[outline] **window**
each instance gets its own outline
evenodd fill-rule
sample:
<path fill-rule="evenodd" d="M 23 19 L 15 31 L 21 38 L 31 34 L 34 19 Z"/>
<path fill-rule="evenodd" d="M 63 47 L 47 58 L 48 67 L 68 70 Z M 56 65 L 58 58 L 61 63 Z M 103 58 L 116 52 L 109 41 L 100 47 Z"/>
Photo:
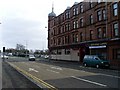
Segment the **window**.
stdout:
<path fill-rule="evenodd" d="M 76 28 L 80 27 L 78 25 L 78 21 L 76 21 Z"/>
<path fill-rule="evenodd" d="M 65 44 L 68 44 L 69 42 L 69 36 L 67 36 L 69 35 L 65 36 Z"/>
<path fill-rule="evenodd" d="M 73 33 L 72 36 L 72 40 L 74 44 L 75 39 L 75 35 Z"/>
<path fill-rule="evenodd" d="M 117 49 L 116 53 L 117 57 L 117 59 L 119 59 L 120 61 L 120 49 Z"/>
<path fill-rule="evenodd" d="M 73 15 L 77 15 L 78 13 L 78 7 L 75 7 L 73 10 Z"/>
<path fill-rule="evenodd" d="M 120 48 L 116 48 L 118 49 L 113 49 L 113 59 L 115 59 L 120 60 Z"/>
<path fill-rule="evenodd" d="M 93 24 L 93 15 L 91 13 L 90 18 L 90 24 Z"/>
<path fill-rule="evenodd" d="M 62 51 L 61 50 L 57 50 L 57 54 L 60 54 L 58 55 L 62 54 Z"/>
<path fill-rule="evenodd" d="M 113 5 L 113 16 L 117 16 L 118 14 L 118 5 L 119 4 L 115 3 Z"/>
<path fill-rule="evenodd" d="M 98 3 L 101 3 L 101 0 L 98 0 Z"/>
<path fill-rule="evenodd" d="M 103 20 L 106 20 L 106 10 L 105 9 L 102 11 L 103 15 Z"/>
<path fill-rule="evenodd" d="M 69 43 L 68 42 L 68 38 L 69 37 L 65 36 L 65 44 Z"/>
<path fill-rule="evenodd" d="M 104 26 L 103 31 L 102 37 L 105 38 L 106 38 L 106 26 L 105 28 Z"/>
<path fill-rule="evenodd" d="M 62 26 L 62 33 L 65 32 L 64 26 Z"/>
<path fill-rule="evenodd" d="M 118 23 L 114 23 L 113 25 L 114 35 L 115 37 L 119 36 L 118 25 Z"/>
<path fill-rule="evenodd" d="M 100 9 L 97 13 L 97 17 L 98 21 L 101 21 L 102 19 L 101 12 Z"/>
<path fill-rule="evenodd" d="M 65 27 L 65 31 L 68 31 L 68 24 L 66 24 Z"/>
<path fill-rule="evenodd" d="M 80 5 L 80 13 L 84 12 L 83 11 L 83 5 Z"/>
<path fill-rule="evenodd" d="M 76 27 L 76 22 L 74 20 L 73 25 L 73 29 L 77 28 Z"/>
<path fill-rule="evenodd" d="M 67 11 L 66 14 L 66 19 L 70 18 L 70 11 Z"/>
<path fill-rule="evenodd" d="M 94 7 L 93 6 L 92 0 L 90 0 L 89 5 L 90 3 L 90 8 Z"/>
<path fill-rule="evenodd" d="M 77 43 L 78 41 L 78 34 L 74 34 L 72 35 L 73 43 Z"/>
<path fill-rule="evenodd" d="M 103 37 L 102 36 L 101 28 L 98 28 L 97 31 L 97 35 L 99 39 Z"/>
<path fill-rule="evenodd" d="M 74 21 L 73 24 L 73 28 L 75 29 L 79 27 L 78 25 L 78 21 Z"/>
<path fill-rule="evenodd" d="M 64 37 L 62 37 L 62 44 L 64 44 Z"/>
<path fill-rule="evenodd" d="M 90 30 L 90 40 L 94 39 L 93 38 L 93 30 Z"/>
<path fill-rule="evenodd" d="M 68 24 L 68 30 L 70 30 L 70 24 Z"/>
<path fill-rule="evenodd" d="M 58 38 L 58 45 L 62 44 L 61 43 L 61 38 Z"/>
<path fill-rule="evenodd" d="M 80 36 L 80 42 L 84 41 L 83 40 L 83 33 L 81 31 Z"/>
<path fill-rule="evenodd" d="M 75 43 L 79 42 L 78 41 L 78 34 L 75 34 Z"/>
<path fill-rule="evenodd" d="M 73 11 L 73 15 L 77 14 L 75 13 L 76 9 L 74 7 Z"/>
<path fill-rule="evenodd" d="M 80 21 L 80 27 L 83 27 L 83 18 L 81 18 Z"/>
<path fill-rule="evenodd" d="M 76 7 L 76 14 L 78 14 L 78 7 Z"/>

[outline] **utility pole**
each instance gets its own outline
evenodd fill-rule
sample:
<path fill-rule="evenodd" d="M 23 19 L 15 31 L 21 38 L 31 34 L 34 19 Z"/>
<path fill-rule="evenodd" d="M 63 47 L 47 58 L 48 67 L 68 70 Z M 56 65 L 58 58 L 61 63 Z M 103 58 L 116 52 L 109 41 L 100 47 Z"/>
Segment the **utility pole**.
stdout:
<path fill-rule="evenodd" d="M 108 14 L 107 5 L 107 0 L 106 0 L 105 5 L 106 10 L 105 8 L 106 12 L 106 38 L 108 38 L 108 31 L 107 28 L 108 30 L 107 26 L 107 22 L 108 18 L 107 14 L 108 16 L 107 12 Z"/>
<path fill-rule="evenodd" d="M 26 58 L 28 53 L 27 52 L 27 46 L 28 44 L 26 40 Z"/>

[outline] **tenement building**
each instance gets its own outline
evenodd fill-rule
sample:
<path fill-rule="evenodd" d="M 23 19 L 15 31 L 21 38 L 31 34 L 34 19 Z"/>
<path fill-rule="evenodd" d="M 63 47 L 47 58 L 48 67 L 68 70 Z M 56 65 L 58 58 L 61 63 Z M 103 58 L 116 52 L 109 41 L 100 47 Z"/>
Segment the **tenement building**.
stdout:
<path fill-rule="evenodd" d="M 97 55 L 101 56 L 101 58 L 110 60 L 111 65 L 116 66 L 116 65 L 120 65 L 120 1 L 118 2 L 83 2 L 77 3 L 76 1 L 72 7 L 67 7 L 65 11 L 59 15 L 57 17 L 52 7 L 52 11 L 48 16 L 48 46 L 50 53 L 50 57 L 51 59 L 60 60 L 64 60 L 77 61 L 81 63 L 82 63 L 85 54 L 86 55 Z"/>

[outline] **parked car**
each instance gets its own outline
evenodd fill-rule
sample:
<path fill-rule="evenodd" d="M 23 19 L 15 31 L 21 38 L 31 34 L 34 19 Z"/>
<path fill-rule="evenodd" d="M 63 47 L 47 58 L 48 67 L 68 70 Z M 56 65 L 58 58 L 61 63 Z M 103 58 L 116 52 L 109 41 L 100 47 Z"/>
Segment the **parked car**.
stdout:
<path fill-rule="evenodd" d="M 96 68 L 105 67 L 109 68 L 110 66 L 110 64 L 108 60 L 104 60 L 100 58 L 96 55 L 85 55 L 83 60 L 83 64 L 85 67 L 88 66 L 95 66 Z"/>
<path fill-rule="evenodd" d="M 4 59 L 8 59 L 8 56 L 4 55 Z M 1 55 L 2 60 L 3 59 L 3 55 Z"/>
<path fill-rule="evenodd" d="M 35 61 L 35 56 L 33 55 L 29 55 L 29 61 Z"/>
<path fill-rule="evenodd" d="M 49 55 L 45 55 L 44 58 L 47 59 L 49 58 Z"/>

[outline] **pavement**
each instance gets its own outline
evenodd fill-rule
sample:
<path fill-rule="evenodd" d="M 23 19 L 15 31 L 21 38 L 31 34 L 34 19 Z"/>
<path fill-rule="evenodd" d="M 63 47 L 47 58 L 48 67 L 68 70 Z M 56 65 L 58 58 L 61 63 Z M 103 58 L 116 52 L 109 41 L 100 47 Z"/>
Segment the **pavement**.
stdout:
<path fill-rule="evenodd" d="M 21 89 L 30 90 L 38 90 L 39 89 L 40 90 L 40 87 L 39 87 L 35 84 L 29 80 L 17 71 L 8 64 L 6 62 L 2 62 L 2 90 L 10 89 L 11 90 L 11 89 L 14 90 L 21 88 Z"/>

